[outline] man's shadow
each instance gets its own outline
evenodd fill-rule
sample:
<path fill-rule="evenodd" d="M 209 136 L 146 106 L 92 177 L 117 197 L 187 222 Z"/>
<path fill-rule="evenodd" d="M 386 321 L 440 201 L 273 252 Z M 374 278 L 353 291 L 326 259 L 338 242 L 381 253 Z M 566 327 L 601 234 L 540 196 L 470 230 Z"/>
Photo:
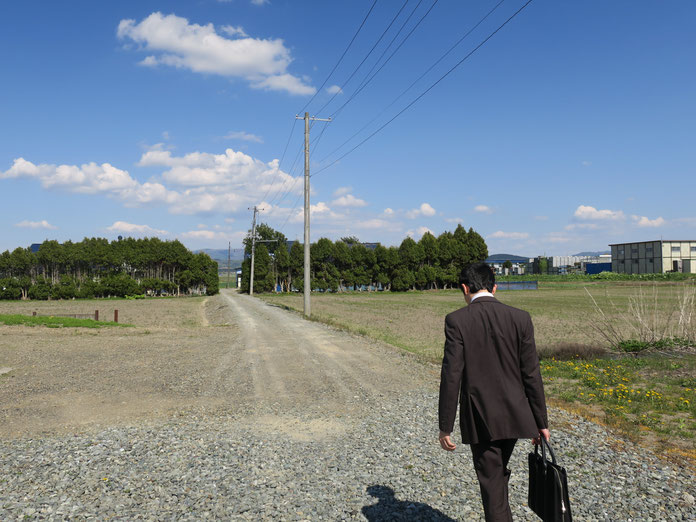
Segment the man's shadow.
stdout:
<path fill-rule="evenodd" d="M 404 501 L 396 499 L 393 488 L 382 485 L 372 485 L 367 487 L 367 492 L 372 496 L 377 498 L 378 502 L 373 505 L 367 505 L 362 508 L 362 513 L 368 521 L 387 521 L 391 520 L 408 521 L 422 521 L 455 522 L 454 520 L 438 510 L 424 503 Z"/>

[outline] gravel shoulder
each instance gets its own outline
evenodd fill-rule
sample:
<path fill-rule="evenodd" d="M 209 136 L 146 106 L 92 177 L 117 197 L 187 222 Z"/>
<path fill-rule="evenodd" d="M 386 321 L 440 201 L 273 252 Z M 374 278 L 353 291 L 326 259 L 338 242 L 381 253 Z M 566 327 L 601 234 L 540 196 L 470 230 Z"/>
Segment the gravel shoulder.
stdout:
<path fill-rule="evenodd" d="M 13 369 L 0 377 L 0 519 L 98 519 L 199 520 L 205 518 L 241 520 L 480 520 L 482 516 L 477 483 L 467 448 L 460 445 L 453 455 L 441 451 L 436 441 L 438 368 L 414 360 L 396 349 L 320 325 L 251 298 L 226 292 L 210 299 L 173 302 L 168 313 L 138 304 L 130 320 L 136 328 L 79 333 L 73 329 L 51 330 L 0 326 L 0 367 Z M 695 520 L 693 471 L 659 459 L 655 454 L 613 437 L 604 428 L 561 410 L 551 409 L 550 420 L 555 447 L 568 472 L 575 520 Z M 525 505 L 527 441 L 520 441 L 512 459 L 511 501 L 515 520 L 536 520 Z"/>

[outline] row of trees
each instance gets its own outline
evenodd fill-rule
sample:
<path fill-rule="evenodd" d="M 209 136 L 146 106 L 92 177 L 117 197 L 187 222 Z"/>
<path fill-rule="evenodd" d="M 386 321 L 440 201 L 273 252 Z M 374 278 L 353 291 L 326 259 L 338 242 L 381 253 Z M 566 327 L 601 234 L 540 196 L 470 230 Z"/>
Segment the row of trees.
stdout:
<path fill-rule="evenodd" d="M 134 239 L 128 238 L 110 242 L 102 238 L 86 238 L 77 244 L 70 241 L 61 244 L 56 241 L 45 241 L 35 253 L 29 248 L 20 248 L 0 254 L 0 299 L 19 299 L 84 298 L 151 294 L 216 294 L 219 288 L 217 263 L 204 253 L 194 254 L 178 241 L 163 241 L 157 238 Z"/>
<path fill-rule="evenodd" d="M 456 286 L 461 269 L 468 263 L 485 260 L 489 254 L 484 239 L 472 229 L 467 230 L 460 225 L 452 232 L 444 232 L 436 237 L 427 232 L 418 242 L 407 236 L 399 246 L 369 248 L 353 237 L 347 237 L 334 242 L 324 237 L 311 245 L 311 288 L 320 290 L 343 291 L 352 288 L 380 288 L 393 291 L 405 291 L 411 289 L 426 289 L 449 288 Z M 257 236 L 265 241 L 256 243 L 254 289 L 260 292 L 273 290 L 279 286 L 282 291 L 303 290 L 303 244 L 295 241 L 288 250 L 285 236 L 262 223 L 257 229 Z M 249 292 L 251 240 L 245 239 L 245 260 L 242 266 L 242 291 Z"/>

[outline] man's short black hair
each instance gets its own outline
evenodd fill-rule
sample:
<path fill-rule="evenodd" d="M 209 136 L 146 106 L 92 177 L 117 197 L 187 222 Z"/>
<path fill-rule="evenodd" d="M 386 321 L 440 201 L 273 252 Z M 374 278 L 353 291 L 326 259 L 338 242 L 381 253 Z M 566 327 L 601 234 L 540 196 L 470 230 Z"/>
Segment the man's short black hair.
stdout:
<path fill-rule="evenodd" d="M 461 272 L 459 280 L 460 287 L 462 284 L 467 285 L 471 293 L 475 293 L 485 289 L 489 292 L 492 292 L 495 285 L 495 275 L 492 268 L 487 264 L 483 262 L 477 262 L 465 266 Z"/>

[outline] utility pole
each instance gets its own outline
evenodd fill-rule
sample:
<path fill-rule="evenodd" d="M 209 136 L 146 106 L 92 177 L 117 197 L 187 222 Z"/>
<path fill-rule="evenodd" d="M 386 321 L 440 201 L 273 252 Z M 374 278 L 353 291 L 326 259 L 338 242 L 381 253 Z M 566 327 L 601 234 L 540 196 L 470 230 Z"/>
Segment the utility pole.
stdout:
<path fill-rule="evenodd" d="M 256 217 L 259 210 L 255 205 L 253 208 L 253 212 L 252 231 L 251 235 L 252 245 L 251 259 L 250 276 L 250 296 L 253 296 L 254 272 L 255 245 L 256 239 Z"/>
<path fill-rule="evenodd" d="M 310 166 L 309 143 L 310 128 L 309 123 L 310 119 L 316 121 L 331 122 L 330 118 L 326 119 L 322 119 L 314 117 L 310 117 L 308 112 L 305 112 L 304 117 L 296 116 L 296 119 L 304 119 L 305 125 L 305 158 L 304 181 L 304 316 L 308 318 L 311 316 L 311 306 L 310 302 L 311 284 L 310 261 Z"/>
<path fill-rule="evenodd" d="M 227 287 L 229 290 L 230 282 L 231 260 L 231 242 L 228 242 L 228 254 L 227 275 Z"/>

